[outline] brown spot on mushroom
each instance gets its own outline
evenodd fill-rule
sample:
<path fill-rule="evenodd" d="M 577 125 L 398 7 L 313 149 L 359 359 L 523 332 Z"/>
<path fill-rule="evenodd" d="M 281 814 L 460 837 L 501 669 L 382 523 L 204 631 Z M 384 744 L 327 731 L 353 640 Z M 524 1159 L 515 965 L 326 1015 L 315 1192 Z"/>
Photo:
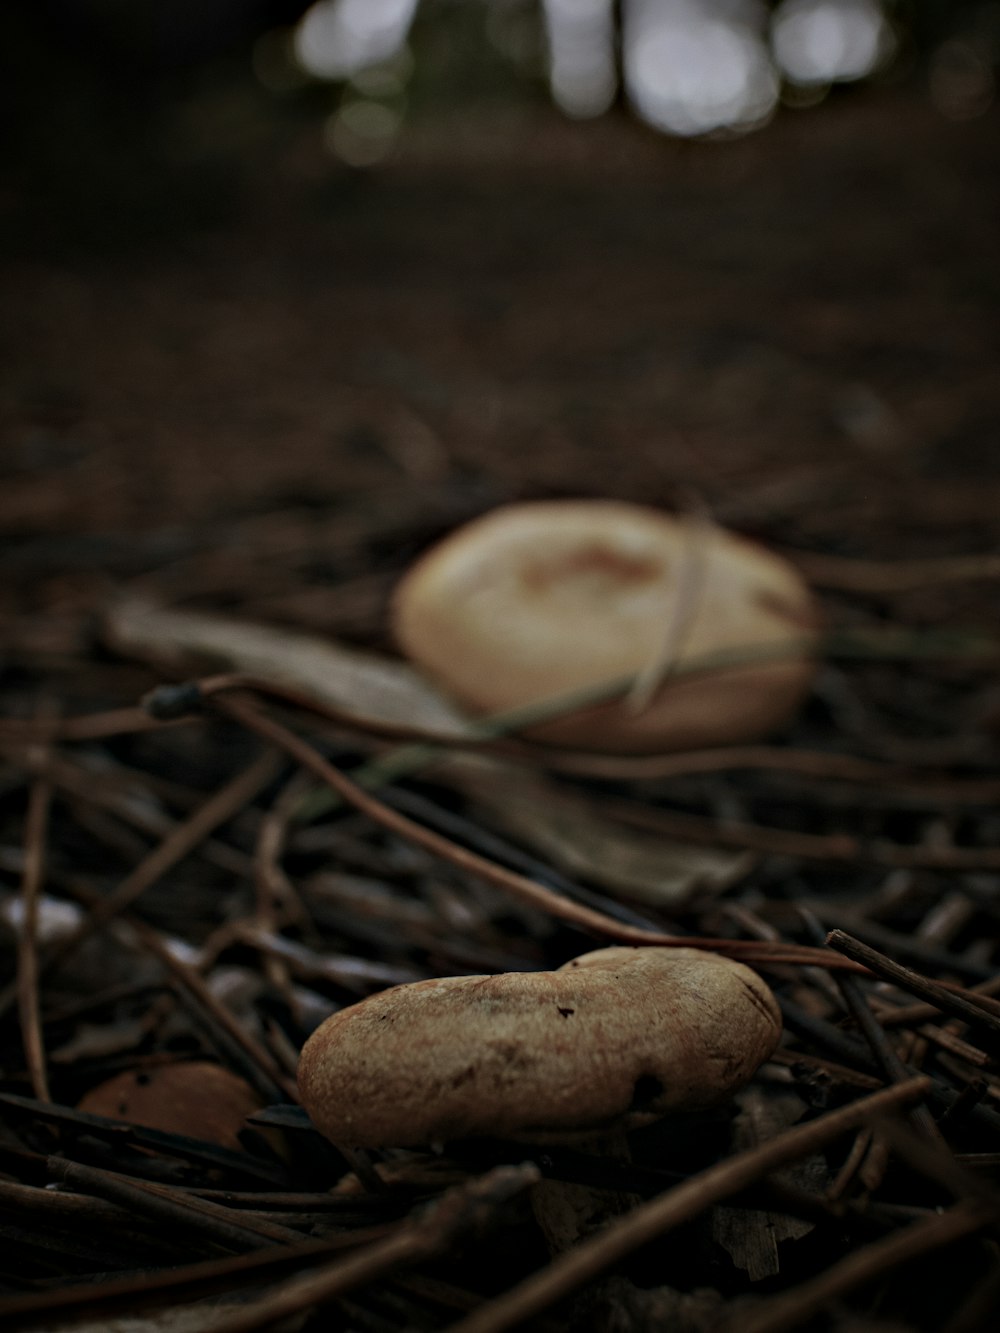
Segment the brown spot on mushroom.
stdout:
<path fill-rule="evenodd" d="M 521 574 L 521 580 L 526 587 L 537 589 L 571 580 L 589 577 L 597 590 L 603 587 L 613 594 L 616 588 L 622 585 L 644 583 L 663 576 L 663 563 L 647 558 L 631 556 L 604 544 L 595 543 L 566 552 L 549 559 L 528 560 Z"/>

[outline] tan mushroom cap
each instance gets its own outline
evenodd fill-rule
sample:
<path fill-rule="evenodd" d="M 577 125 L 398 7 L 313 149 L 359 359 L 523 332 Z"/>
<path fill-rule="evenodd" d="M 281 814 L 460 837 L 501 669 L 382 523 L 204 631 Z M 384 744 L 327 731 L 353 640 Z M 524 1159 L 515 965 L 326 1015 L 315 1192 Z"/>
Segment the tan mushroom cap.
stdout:
<path fill-rule="evenodd" d="M 334 1142 L 353 1147 L 408 1146 L 486 1135 L 545 1140 L 644 1124 L 672 1110 L 695 1110 L 723 1101 L 751 1077 L 778 1044 L 782 1021 L 772 993 L 756 972 L 724 957 L 692 949 L 611 947 L 583 955 L 556 971 L 436 979 L 395 987 L 331 1015 L 309 1039 L 301 1055 L 298 1076 L 302 1101 L 316 1128 Z"/>
<path fill-rule="evenodd" d="M 677 667 L 712 654 L 797 646 L 817 629 L 820 617 L 806 585 L 789 563 L 750 542 L 714 526 L 693 527 L 650 508 L 612 501 L 577 500 L 506 505 L 462 527 L 427 552 L 400 582 L 393 603 L 394 634 L 405 653 L 457 699 L 478 712 L 502 711 L 646 670 L 660 661 L 678 598 L 692 597 L 682 636 L 669 661 Z M 807 650 L 780 659 L 737 666 L 663 684 L 649 705 L 637 714 L 621 703 L 600 706 L 536 729 L 529 734 L 560 745 L 633 753 L 665 751 L 739 742 L 760 736 L 790 716 L 809 687 L 815 668 Z"/>

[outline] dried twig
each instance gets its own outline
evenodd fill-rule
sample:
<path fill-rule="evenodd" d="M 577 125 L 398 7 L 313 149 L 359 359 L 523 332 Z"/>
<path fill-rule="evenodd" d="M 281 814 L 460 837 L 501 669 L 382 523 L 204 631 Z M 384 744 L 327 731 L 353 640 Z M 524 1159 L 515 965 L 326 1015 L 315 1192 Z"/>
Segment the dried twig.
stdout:
<path fill-rule="evenodd" d="M 992 1008 L 996 1002 L 984 996 L 980 1002 L 967 997 L 976 993 L 967 991 L 962 995 L 907 968 L 841 930 L 832 930 L 827 937 L 828 945 L 865 966 L 873 973 L 932 1003 L 939 1009 L 963 1019 L 970 1024 L 988 1032 L 995 1039 L 1000 1038 L 1000 1015 Z"/>
<path fill-rule="evenodd" d="M 296 1243 L 302 1239 L 299 1233 L 276 1224 L 242 1216 L 223 1206 L 190 1196 L 156 1183 L 133 1178 L 120 1173 L 50 1157 L 48 1167 L 53 1177 L 79 1190 L 118 1204 L 140 1215 L 181 1231 L 197 1233 L 207 1241 L 227 1251 L 239 1252 L 264 1248 L 269 1245 Z"/>
<path fill-rule="evenodd" d="M 897 1084 L 907 1081 L 911 1074 L 890 1041 L 868 1003 L 860 984 L 853 976 L 835 975 L 834 979 L 848 1009 L 870 1046 L 874 1060 L 887 1080 Z M 944 1143 L 927 1106 L 920 1105 L 911 1109 L 909 1115 L 912 1122 L 924 1136 L 937 1143 Z M 822 939 L 824 930 L 806 909 L 800 909 L 800 913 L 813 936 Z"/>
<path fill-rule="evenodd" d="M 276 930 L 279 905 L 302 921 L 308 922 L 308 914 L 291 882 L 281 866 L 281 859 L 291 818 L 306 789 L 303 773 L 297 772 L 261 819 L 254 852 L 254 879 L 256 891 L 254 930 L 265 936 Z M 271 950 L 264 951 L 264 969 L 269 981 L 282 995 L 291 1012 L 294 1008 L 288 964 Z"/>

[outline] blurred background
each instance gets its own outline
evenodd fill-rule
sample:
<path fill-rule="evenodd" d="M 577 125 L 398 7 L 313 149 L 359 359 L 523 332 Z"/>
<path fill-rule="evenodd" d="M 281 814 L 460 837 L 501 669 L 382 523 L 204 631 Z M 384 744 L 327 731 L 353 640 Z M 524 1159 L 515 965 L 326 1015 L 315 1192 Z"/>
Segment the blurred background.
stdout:
<path fill-rule="evenodd" d="M 993 549 L 1000 511 L 997 350 L 1000 4 L 925 0 L 419 0 L 170 0 L 25 0 L 5 6 L 0 64 L 2 272 L 0 514 L 7 571 L 2 606 L 10 662 L 75 661 L 108 591 L 136 581 L 159 595 L 384 644 L 384 598 L 407 558 L 448 527 L 507 499 L 589 493 L 708 509 L 716 518 L 781 547 L 858 556 L 922 556 Z M 952 593 L 928 590 L 920 615 L 952 611 Z"/>
<path fill-rule="evenodd" d="M 1000 48 L 1000 5 L 986 0 L 491 0 L 226 0 L 208 6 L 185 0 L 13 0 L 4 19 L 4 139 L 14 158 L 4 216 L 9 225 L 19 221 L 18 188 L 36 187 L 50 206 L 102 212 L 100 230 L 140 226 L 176 219 L 185 206 L 206 218 L 223 205 L 224 188 L 268 141 L 279 156 L 313 127 L 330 159 L 330 166 L 372 167 L 408 157 L 414 139 L 445 123 L 450 133 L 468 131 L 470 118 L 551 108 L 575 122 L 594 122 L 621 111 L 666 136 L 723 138 L 759 131 L 786 108 L 812 108 L 850 87 L 910 87 L 943 117 L 957 123 L 985 116 L 993 105 Z M 83 230 L 88 219 L 54 216 L 48 223 Z"/>

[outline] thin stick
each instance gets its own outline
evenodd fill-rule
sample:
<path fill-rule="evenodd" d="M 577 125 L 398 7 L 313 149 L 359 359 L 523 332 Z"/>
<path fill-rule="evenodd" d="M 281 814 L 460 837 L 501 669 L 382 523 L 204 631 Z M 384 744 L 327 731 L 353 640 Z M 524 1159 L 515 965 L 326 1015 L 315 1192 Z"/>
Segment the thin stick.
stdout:
<path fill-rule="evenodd" d="M 1000 1002 L 992 999 L 980 983 L 997 983 L 1000 979 L 994 966 L 980 961 L 968 953 L 958 953 L 924 938 L 892 929 L 860 911 L 841 906 L 831 907 L 830 901 L 804 895 L 800 900 L 829 929 L 840 929 L 892 959 L 904 960 L 907 967 L 918 969 L 921 974 L 954 974 L 964 979 L 964 985 L 942 981 L 938 983 L 950 991 L 963 994 L 970 985 L 985 999 L 977 1001 L 981 1008 L 1000 1014 Z"/>
<path fill-rule="evenodd" d="M 261 818 L 254 850 L 254 880 L 256 895 L 254 926 L 264 936 L 277 931 L 278 903 L 294 906 L 300 924 L 308 916 L 282 867 L 281 860 L 293 811 L 306 790 L 305 776 L 299 769 Z M 264 952 L 263 966 L 266 977 L 281 995 L 290 1012 L 295 1013 L 296 1009 L 291 987 L 288 963 L 272 952 Z"/>
<path fill-rule="evenodd" d="M 961 1018 L 970 1024 L 986 1030 L 995 1038 L 1000 1038 L 1000 1017 L 990 1009 L 984 1007 L 907 968 L 841 930 L 832 930 L 827 937 L 827 943 L 830 947 L 862 964 L 875 974 L 932 1003 L 939 1009 Z"/>
<path fill-rule="evenodd" d="M 133 904 L 140 895 L 201 843 L 217 828 L 244 807 L 276 775 L 279 765 L 275 755 L 268 750 L 212 795 L 187 819 L 172 830 L 153 851 L 136 866 L 107 897 L 98 901 L 80 926 L 53 951 L 46 963 L 46 968 L 59 965 L 98 928 Z"/>
<path fill-rule="evenodd" d="M 826 949 L 753 941 L 678 936 L 630 926 L 571 900 L 454 842 L 439 833 L 426 828 L 378 800 L 324 759 L 308 742 L 243 700 L 220 695 L 212 697 L 211 706 L 278 746 L 324 782 L 344 800 L 382 826 L 466 872 L 474 874 L 538 910 L 568 922 L 593 935 L 636 946 L 698 947 L 757 962 L 814 964 L 823 967 L 838 966 L 850 971 L 865 971 L 847 960 L 838 962 Z"/>
<path fill-rule="evenodd" d="M 497 1333 L 520 1324 L 567 1296 L 642 1245 L 690 1219 L 788 1163 L 810 1155 L 841 1134 L 924 1095 L 930 1081 L 921 1077 L 882 1091 L 802 1125 L 796 1126 L 775 1138 L 721 1162 L 662 1195 L 637 1208 L 602 1231 L 563 1254 L 551 1264 L 467 1318 L 451 1326 L 449 1333 Z"/>
<path fill-rule="evenodd" d="M 188 1233 L 195 1233 L 224 1250 L 239 1252 L 265 1248 L 276 1243 L 293 1244 L 302 1240 L 301 1235 L 289 1228 L 252 1218 L 234 1216 L 231 1209 L 116 1172 L 50 1157 L 48 1165 L 51 1175 L 78 1190 L 115 1203 L 143 1217 Z"/>
<path fill-rule="evenodd" d="M 856 978 L 838 974 L 834 977 L 841 991 L 848 1009 L 868 1042 L 875 1060 L 887 1080 L 897 1084 L 905 1082 L 910 1076 L 910 1072 L 889 1040 L 869 1006 Z M 911 1109 L 909 1113 L 912 1123 L 930 1140 L 944 1144 L 932 1115 L 926 1106 L 920 1105 Z"/>
<path fill-rule="evenodd" d="M 939 1004 L 921 1001 L 909 1005 L 886 1011 L 879 1016 L 885 1027 L 901 1025 L 906 1026 L 928 1020 L 936 1019 L 940 1013 Z M 963 993 L 967 995 L 980 995 L 988 999 L 993 997 L 1000 988 L 1000 974 L 989 981 L 983 981 L 964 989 Z"/>
<path fill-rule="evenodd" d="M 44 1040 L 40 1016 L 38 984 L 39 970 L 37 947 L 38 921 L 38 904 L 45 873 L 45 842 L 53 787 L 42 776 L 31 783 L 25 826 L 24 851 L 24 866 L 21 884 L 21 900 L 23 915 L 18 943 L 16 989 L 24 1052 L 34 1094 L 41 1101 L 51 1101 L 46 1068 Z"/>
<path fill-rule="evenodd" d="M 905 1082 L 911 1075 L 870 1007 L 857 978 L 837 974 L 834 979 L 846 1006 L 868 1043 L 875 1061 L 885 1078 L 891 1082 L 898 1084 Z M 909 1112 L 911 1121 L 925 1137 L 944 1147 L 943 1139 L 927 1106 L 919 1105 Z M 823 928 L 807 908 L 799 908 L 800 914 L 814 937 L 823 938 Z"/>
<path fill-rule="evenodd" d="M 856 1132 L 854 1141 L 834 1180 L 825 1191 L 825 1199 L 831 1203 L 841 1199 L 848 1187 L 860 1171 L 871 1148 L 874 1136 L 871 1127 L 865 1126 Z"/>

